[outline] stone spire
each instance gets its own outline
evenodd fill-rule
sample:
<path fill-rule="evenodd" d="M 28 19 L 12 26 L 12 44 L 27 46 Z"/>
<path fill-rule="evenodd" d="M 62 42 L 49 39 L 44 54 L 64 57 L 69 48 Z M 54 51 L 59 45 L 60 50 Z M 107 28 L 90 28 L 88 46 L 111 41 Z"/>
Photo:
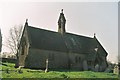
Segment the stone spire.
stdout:
<path fill-rule="evenodd" d="M 63 9 L 62 8 L 60 15 L 60 16 L 58 20 L 58 32 L 62 34 L 64 34 L 66 32 L 65 28 L 66 20 L 63 13 Z"/>

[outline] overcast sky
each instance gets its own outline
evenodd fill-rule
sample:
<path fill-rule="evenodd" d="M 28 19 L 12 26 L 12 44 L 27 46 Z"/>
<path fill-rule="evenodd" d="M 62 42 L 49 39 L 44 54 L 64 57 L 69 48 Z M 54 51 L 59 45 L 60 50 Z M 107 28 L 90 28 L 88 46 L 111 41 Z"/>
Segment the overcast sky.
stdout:
<path fill-rule="evenodd" d="M 57 23 L 60 13 L 61 9 L 64 9 L 64 13 L 66 18 L 66 31 L 69 32 L 76 34 L 82 35 L 84 36 L 93 37 L 93 34 L 96 33 L 96 36 L 97 38 L 103 46 L 108 53 L 108 57 L 107 57 L 110 61 L 117 62 L 118 52 L 118 3 L 116 2 L 70 2 L 61 2 L 63 3 L 57 2 L 46 2 L 48 3 L 42 2 L 2 2 L 4 3 L 0 4 L 0 26 L 2 31 L 3 39 L 3 44 L 5 44 L 6 37 L 8 37 L 8 32 L 10 28 L 16 25 L 20 25 L 20 24 L 24 25 L 26 17 L 28 20 L 28 24 L 31 26 L 33 26 L 49 30 L 56 31 L 57 31 L 58 28 Z M 3 46 L 3 52 L 9 51 L 10 50 Z"/>

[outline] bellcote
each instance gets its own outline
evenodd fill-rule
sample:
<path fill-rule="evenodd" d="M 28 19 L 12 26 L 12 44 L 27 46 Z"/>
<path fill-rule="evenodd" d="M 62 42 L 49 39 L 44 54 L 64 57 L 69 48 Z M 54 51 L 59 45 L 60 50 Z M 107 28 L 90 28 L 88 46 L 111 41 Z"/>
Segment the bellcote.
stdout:
<path fill-rule="evenodd" d="M 62 34 L 64 34 L 66 32 L 65 28 L 66 20 L 63 13 L 63 9 L 62 8 L 58 21 L 58 32 Z"/>

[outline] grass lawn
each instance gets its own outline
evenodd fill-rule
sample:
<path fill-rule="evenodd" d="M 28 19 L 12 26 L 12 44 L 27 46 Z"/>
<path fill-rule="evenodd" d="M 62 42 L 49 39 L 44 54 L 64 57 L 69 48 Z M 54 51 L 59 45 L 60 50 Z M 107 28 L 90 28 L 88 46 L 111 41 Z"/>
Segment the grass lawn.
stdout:
<path fill-rule="evenodd" d="M 42 70 L 25 69 L 23 67 L 21 71 L 22 71 L 21 73 L 17 72 L 20 70 L 15 68 L 14 69 L 14 64 L 12 63 L 1 63 L 4 65 L 0 66 L 0 70 L 2 70 L 2 78 L 117 78 L 118 76 L 112 73 L 97 72 L 89 71 L 50 71 L 46 73 Z"/>

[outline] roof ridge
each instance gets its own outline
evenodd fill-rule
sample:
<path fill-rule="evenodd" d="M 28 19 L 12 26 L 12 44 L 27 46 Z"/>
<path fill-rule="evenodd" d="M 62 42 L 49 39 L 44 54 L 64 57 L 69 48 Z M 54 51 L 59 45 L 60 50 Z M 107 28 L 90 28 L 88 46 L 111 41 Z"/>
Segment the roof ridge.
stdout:
<path fill-rule="evenodd" d="M 49 30 L 36 27 L 31 26 L 27 26 L 35 29 L 37 29 L 42 30 L 55 33 L 59 33 L 58 32 Z M 77 34 L 66 32 L 66 34 L 71 34 L 72 35 L 79 36 L 92 39 L 94 38 L 90 37 Z"/>
<path fill-rule="evenodd" d="M 79 36 L 87 38 L 94 39 L 92 37 L 86 36 L 81 35 L 72 33 L 67 32 L 67 34 L 76 35 L 74 36 Z"/>
<path fill-rule="evenodd" d="M 37 29 L 47 31 L 56 33 L 58 32 L 54 31 L 49 30 L 36 27 L 31 26 L 27 26 L 35 29 Z"/>

